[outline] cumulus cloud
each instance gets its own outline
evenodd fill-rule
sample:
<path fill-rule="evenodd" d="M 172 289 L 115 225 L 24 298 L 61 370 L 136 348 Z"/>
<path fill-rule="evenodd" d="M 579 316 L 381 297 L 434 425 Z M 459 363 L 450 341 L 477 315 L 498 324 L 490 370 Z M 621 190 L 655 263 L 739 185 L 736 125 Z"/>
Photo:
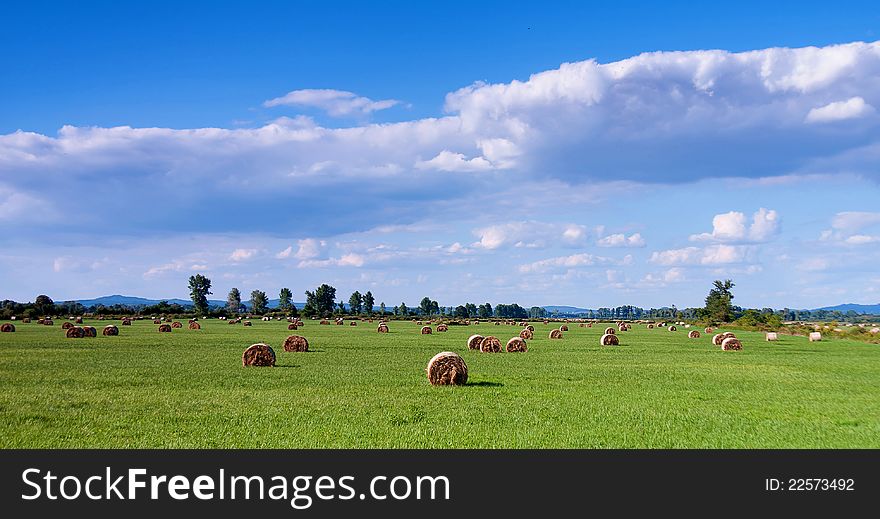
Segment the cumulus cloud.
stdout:
<path fill-rule="evenodd" d="M 741 263 L 746 261 L 753 252 L 749 246 L 720 244 L 703 247 L 690 247 L 653 252 L 648 262 L 666 266 L 701 265 L 705 266 L 725 264 Z"/>
<path fill-rule="evenodd" d="M 866 103 L 862 97 L 856 96 L 844 101 L 839 101 L 830 103 L 821 107 L 811 109 L 804 120 L 809 123 L 821 123 L 845 120 L 863 117 L 874 112 L 874 108 L 870 105 Z"/>
<path fill-rule="evenodd" d="M 865 230 L 880 226 L 880 212 L 847 211 L 838 213 L 832 218 L 831 229 L 823 230 L 819 240 L 839 244 L 857 246 L 866 245 L 880 242 L 880 234 L 866 234 Z"/>
<path fill-rule="evenodd" d="M 297 268 L 315 268 L 338 267 L 362 267 L 365 263 L 365 259 L 363 255 L 353 253 L 349 253 L 336 258 L 331 258 L 320 260 L 313 259 L 300 261 Z"/>
<path fill-rule="evenodd" d="M 249 249 L 240 248 L 236 249 L 230 254 L 229 259 L 234 262 L 239 262 L 246 261 L 255 257 L 258 252 L 257 249 Z"/>
<path fill-rule="evenodd" d="M 518 269 L 520 273 L 540 273 L 559 268 L 568 268 L 585 267 L 597 265 L 625 264 L 631 261 L 630 256 L 619 261 L 612 258 L 598 256 L 587 253 L 580 253 L 572 255 L 556 257 L 542 260 L 526 264 L 520 265 Z"/>
<path fill-rule="evenodd" d="M 644 247 L 646 244 L 640 233 L 635 233 L 629 236 L 622 234 L 612 234 L 599 239 L 596 243 L 601 247 Z"/>
<path fill-rule="evenodd" d="M 734 211 L 716 215 L 713 219 L 713 232 L 691 235 L 689 239 L 693 241 L 738 242 L 752 241 L 757 242 L 767 241 L 778 233 L 780 221 L 778 213 L 774 210 L 761 208 L 753 214 L 751 226 L 747 226 L 747 220 L 743 213 Z"/>
<path fill-rule="evenodd" d="M 493 169 L 493 164 L 481 156 L 468 159 L 466 156 L 460 153 L 455 153 L 447 150 L 443 150 L 430 160 L 424 161 L 417 161 L 414 166 L 418 169 L 433 169 L 442 171 L 457 172 L 467 172 L 484 171 Z"/>
<path fill-rule="evenodd" d="M 585 243 L 588 233 L 587 229 L 581 225 L 571 223 L 567 224 L 560 224 L 529 221 L 523 221 L 494 225 L 474 230 L 474 234 L 480 239 L 472 245 L 479 248 L 493 250 L 508 246 L 523 248 L 542 248 L 552 245 L 575 246 Z"/>
<path fill-rule="evenodd" d="M 275 98 L 264 102 L 264 106 L 268 107 L 285 106 L 291 106 L 314 107 L 326 111 L 330 116 L 338 117 L 356 114 L 366 115 L 376 111 L 385 110 L 401 103 L 397 100 L 391 99 L 376 101 L 355 94 L 351 92 L 331 89 L 302 89 L 292 91 L 281 97 Z"/>

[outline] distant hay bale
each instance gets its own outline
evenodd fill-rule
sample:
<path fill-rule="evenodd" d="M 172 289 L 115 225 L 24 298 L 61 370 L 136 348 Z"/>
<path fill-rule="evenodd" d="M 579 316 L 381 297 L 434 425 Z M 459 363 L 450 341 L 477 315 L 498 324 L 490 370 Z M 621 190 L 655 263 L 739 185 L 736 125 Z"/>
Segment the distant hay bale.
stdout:
<path fill-rule="evenodd" d="M 549 338 L 552 339 L 562 339 L 563 337 L 563 333 L 559 329 L 555 329 L 550 331 Z"/>
<path fill-rule="evenodd" d="M 619 339 L 617 335 L 607 333 L 601 336 L 599 343 L 603 346 L 619 345 Z"/>
<path fill-rule="evenodd" d="M 0 332 L 5 333 L 11 333 L 16 331 L 14 325 L 10 323 L 3 323 L 0 327 Z"/>
<path fill-rule="evenodd" d="M 158 327 L 158 331 L 164 333 L 169 333 L 172 331 L 172 327 L 168 324 L 162 324 Z"/>
<path fill-rule="evenodd" d="M 83 324 L 83 318 L 81 317 L 76 317 L 75 319 L 75 323 L 78 324 Z"/>
<path fill-rule="evenodd" d="M 667 329 L 668 331 L 673 332 L 677 331 L 677 330 L 676 326 L 672 325 L 669 325 Z"/>
<path fill-rule="evenodd" d="M 564 332 L 569 330 L 567 325 L 563 324 L 564 325 L 561 325 L 559 329 Z"/>
<path fill-rule="evenodd" d="M 468 368 L 461 356 L 453 352 L 441 352 L 434 356 L 429 362 L 426 368 L 427 377 L 431 385 L 463 385 L 467 383 L 468 377 Z"/>
<path fill-rule="evenodd" d="M 581 328 L 583 328 L 587 325 L 584 323 L 579 323 L 579 325 L 577 325 Z"/>
<path fill-rule="evenodd" d="M 766 341 L 777 341 L 778 339 L 778 334 L 775 332 L 767 332 L 766 335 Z"/>
<path fill-rule="evenodd" d="M 53 326 L 54 324 L 53 320 L 51 319 L 45 319 L 42 324 L 48 326 Z"/>
<path fill-rule="evenodd" d="M 357 321 L 351 321 L 350 324 L 350 326 L 357 326 Z"/>
<path fill-rule="evenodd" d="M 183 324 L 177 321 L 174 321 L 171 325 L 172 328 L 182 328 Z"/>
<path fill-rule="evenodd" d="M 628 327 L 626 324 L 622 323 L 619 325 L 618 326 L 618 331 L 625 332 L 623 331 L 628 331 Z"/>
<path fill-rule="evenodd" d="M 735 338 L 735 334 L 731 332 L 723 332 L 713 336 L 712 341 L 715 346 L 720 346 L 725 339 L 730 338 Z"/>
<path fill-rule="evenodd" d="M 344 325 L 344 321 L 343 319 L 339 319 L 336 321 L 336 325 Z"/>
<path fill-rule="evenodd" d="M 417 323 L 416 324 L 420 326 L 422 326 L 424 323 L 421 321 L 417 321 Z"/>
<path fill-rule="evenodd" d="M 875 334 L 880 333 L 880 328 L 876 327 L 874 327 L 869 330 L 869 333 Z"/>
<path fill-rule="evenodd" d="M 201 324 L 195 321 L 191 321 L 190 323 L 189 321 L 188 328 L 191 330 L 200 330 L 201 328 Z"/>
<path fill-rule="evenodd" d="M 535 330 L 534 326 L 530 325 L 527 325 L 526 328 L 527 329 L 532 332 L 536 331 Z"/>
<path fill-rule="evenodd" d="M 80 327 L 74 326 L 66 330 L 65 335 L 68 338 L 84 338 L 84 330 Z"/>
<path fill-rule="evenodd" d="M 162 321 L 159 319 L 154 319 L 153 322 L 153 324 L 162 324 Z"/>
<path fill-rule="evenodd" d="M 506 347 L 506 352 L 527 352 L 527 343 L 523 338 L 519 337 L 513 337 L 507 342 Z"/>
<path fill-rule="evenodd" d="M 104 327 L 102 331 L 102 335 L 107 336 L 118 336 L 119 334 L 119 329 L 114 325 L 109 325 Z"/>
<path fill-rule="evenodd" d="M 268 345 L 261 343 L 250 345 L 243 353 L 242 358 L 242 364 L 246 367 L 250 366 L 257 367 L 271 367 L 275 366 L 276 360 L 276 356 L 274 350 Z"/>
<path fill-rule="evenodd" d="M 809 335 L 809 341 L 812 342 L 818 342 L 822 340 L 822 337 L 820 332 L 811 332 Z"/>
<path fill-rule="evenodd" d="M 721 349 L 724 351 L 738 351 L 742 350 L 742 344 L 740 340 L 734 337 L 730 337 L 723 340 L 721 344 Z"/>
<path fill-rule="evenodd" d="M 533 337 L 533 332 L 526 328 L 521 331 L 519 335 L 521 339 L 527 340 L 531 340 Z"/>
<path fill-rule="evenodd" d="M 31 319 L 29 318 L 23 318 L 22 321 L 23 323 L 27 324 L 31 323 Z"/>
<path fill-rule="evenodd" d="M 448 326 L 445 324 L 441 324 L 437 326 L 437 332 L 447 332 L 448 330 Z"/>
<path fill-rule="evenodd" d="M 97 331 L 94 327 L 88 326 L 83 326 L 82 328 L 84 337 L 91 337 L 89 338 L 97 337 Z"/>
<path fill-rule="evenodd" d="M 706 327 L 704 330 L 705 333 L 708 334 L 715 332 L 713 331 L 715 330 L 711 327 Z"/>
<path fill-rule="evenodd" d="M 483 340 L 483 336 L 475 334 L 469 337 L 467 344 L 468 348 L 472 350 L 480 350 L 480 344 Z"/>
<path fill-rule="evenodd" d="M 120 323 L 124 326 L 131 326 L 132 324 L 131 320 L 127 319 L 125 319 Z"/>
<path fill-rule="evenodd" d="M 654 325 L 652 324 L 648 324 L 647 327 L 649 329 L 653 329 L 654 327 Z"/>
<path fill-rule="evenodd" d="M 549 320 L 544 320 L 543 323 L 544 324 L 546 325 L 549 324 Z"/>
<path fill-rule="evenodd" d="M 424 335 L 428 335 L 432 334 L 432 328 L 429 326 L 423 326 L 420 331 L 421 334 Z"/>
<path fill-rule="evenodd" d="M 288 326 L 288 330 L 297 330 L 298 328 L 297 324 L 295 323 L 290 323 Z"/>
<path fill-rule="evenodd" d="M 614 328 L 610 327 L 609 327 L 604 330 L 604 334 L 607 335 L 613 335 L 616 333 Z"/>
<path fill-rule="evenodd" d="M 252 326 L 252 322 L 250 321 L 243 321 L 242 325 L 248 327 Z"/>
<path fill-rule="evenodd" d="M 592 323 L 587 323 L 587 327 L 590 328 L 592 327 Z"/>
<path fill-rule="evenodd" d="M 382 323 L 378 325 L 377 329 L 377 333 L 386 333 L 390 332 L 388 327 L 385 323 Z"/>
<path fill-rule="evenodd" d="M 271 317 L 265 316 L 264 316 L 260 319 L 263 321 L 271 321 Z"/>
<path fill-rule="evenodd" d="M 480 351 L 484 353 L 499 353 L 503 351 L 502 345 L 500 340 L 493 336 L 487 336 L 482 339 L 479 347 Z"/>
<path fill-rule="evenodd" d="M 328 325 L 330 324 L 328 320 L 322 320 L 318 323 L 321 325 Z"/>
<path fill-rule="evenodd" d="M 74 326 L 74 324 L 70 322 L 66 321 L 63 324 L 62 322 L 61 328 L 65 330 L 70 328 Z"/>
<path fill-rule="evenodd" d="M 694 339 L 700 338 L 701 335 L 699 331 L 695 330 L 691 330 L 688 334 L 688 337 Z"/>
<path fill-rule="evenodd" d="M 289 352 L 307 352 L 309 344 L 306 338 L 298 335 L 291 335 L 286 338 L 283 344 L 284 351 Z"/>

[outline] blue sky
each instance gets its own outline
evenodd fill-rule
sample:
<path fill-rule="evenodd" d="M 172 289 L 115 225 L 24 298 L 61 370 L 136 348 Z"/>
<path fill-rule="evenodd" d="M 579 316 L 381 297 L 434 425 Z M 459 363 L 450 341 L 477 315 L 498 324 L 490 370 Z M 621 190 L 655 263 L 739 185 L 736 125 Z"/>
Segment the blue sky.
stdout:
<path fill-rule="evenodd" d="M 59 300 L 121 293 L 151 297 L 184 297 L 186 278 L 197 270 L 212 278 L 219 299 L 233 286 L 276 294 L 283 285 L 298 293 L 329 281 L 343 293 L 370 290 L 389 305 L 430 295 L 443 305 L 476 302 L 533 304 L 699 306 L 713 278 L 733 277 L 739 303 L 749 306 L 812 307 L 843 302 L 876 303 L 880 298 L 880 171 L 880 9 L 868 2 L 820 3 L 686 3 L 486 2 L 260 3 L 34 3 L 3 6 L 0 19 L 0 169 L 0 297 L 27 301 L 44 292 Z"/>

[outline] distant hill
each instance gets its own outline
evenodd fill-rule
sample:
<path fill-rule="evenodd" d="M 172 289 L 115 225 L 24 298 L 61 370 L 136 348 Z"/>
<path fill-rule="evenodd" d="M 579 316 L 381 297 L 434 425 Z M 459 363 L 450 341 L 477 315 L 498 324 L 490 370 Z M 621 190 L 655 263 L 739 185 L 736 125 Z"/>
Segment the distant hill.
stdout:
<path fill-rule="evenodd" d="M 185 307 L 192 307 L 192 301 L 177 298 L 159 299 L 151 299 L 133 296 L 117 295 L 111 295 L 90 299 L 74 300 L 86 307 L 101 305 L 107 306 L 122 305 L 134 308 L 158 304 L 160 301 L 166 301 L 171 304 L 178 304 Z M 209 300 L 208 302 L 211 307 L 222 307 L 226 305 L 226 301 L 220 300 Z M 268 308 L 277 308 L 279 303 L 279 299 L 273 299 L 268 302 Z M 302 309 L 306 303 L 293 302 L 298 309 Z M 247 300 L 242 302 L 247 305 Z"/>
<path fill-rule="evenodd" d="M 847 303 L 834 306 L 824 307 L 816 309 L 815 310 L 838 311 L 845 313 L 851 310 L 859 314 L 865 314 L 880 315 L 880 303 L 871 305 L 865 305 L 859 304 Z"/>
<path fill-rule="evenodd" d="M 590 310 L 588 309 L 570 306 L 542 306 L 546 311 L 550 313 L 569 314 L 580 314 L 589 312 Z"/>

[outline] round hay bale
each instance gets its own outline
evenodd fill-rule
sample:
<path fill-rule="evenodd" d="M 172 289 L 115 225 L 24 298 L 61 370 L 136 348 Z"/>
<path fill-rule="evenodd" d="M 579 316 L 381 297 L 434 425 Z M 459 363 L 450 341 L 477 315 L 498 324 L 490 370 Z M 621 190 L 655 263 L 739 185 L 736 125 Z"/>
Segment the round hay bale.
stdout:
<path fill-rule="evenodd" d="M 31 319 L 29 318 L 23 318 L 22 321 L 23 323 L 27 324 L 31 323 Z"/>
<path fill-rule="evenodd" d="M 677 331 L 677 330 L 676 326 L 672 325 L 670 325 L 667 329 L 669 330 L 667 331 L 673 332 Z"/>
<path fill-rule="evenodd" d="M 617 335 L 611 334 L 604 334 L 600 339 L 599 343 L 603 346 L 615 345 L 619 345 L 619 339 Z"/>
<path fill-rule="evenodd" d="M 388 327 L 385 323 L 381 323 L 377 328 L 377 333 L 386 333 L 390 332 Z"/>
<path fill-rule="evenodd" d="M 75 323 L 78 324 L 83 324 L 83 318 L 81 317 L 76 317 L 75 319 Z"/>
<path fill-rule="evenodd" d="M 251 321 L 245 321 L 241 324 L 243 324 L 243 326 L 247 326 L 248 327 L 252 326 L 252 325 Z"/>
<path fill-rule="evenodd" d="M 711 327 L 707 327 L 704 329 L 704 333 L 709 334 L 714 332 L 714 329 Z"/>
<path fill-rule="evenodd" d="M 820 332 L 811 332 L 809 335 L 809 342 L 818 342 L 822 340 L 822 337 Z"/>
<path fill-rule="evenodd" d="M 188 328 L 191 330 L 200 330 L 201 328 L 201 324 L 195 321 L 191 321 L 190 323 L 189 321 Z"/>
<path fill-rule="evenodd" d="M 166 324 L 162 324 L 158 327 L 158 331 L 164 333 L 169 333 L 172 331 L 172 327 L 170 325 Z"/>
<path fill-rule="evenodd" d="M 65 330 L 70 328 L 74 326 L 74 324 L 70 322 L 66 321 L 67 322 L 62 323 L 61 328 Z"/>
<path fill-rule="evenodd" d="M 357 321 L 351 321 L 350 324 L 350 326 L 357 326 Z"/>
<path fill-rule="evenodd" d="M 766 335 L 766 341 L 777 341 L 778 339 L 778 334 L 775 332 L 767 332 Z"/>
<path fill-rule="evenodd" d="M 619 325 L 618 326 L 618 331 L 623 332 L 628 331 L 628 326 L 625 324 L 621 324 Z"/>
<path fill-rule="evenodd" d="M 288 330 L 297 330 L 298 328 L 297 324 L 295 323 L 290 323 L 288 326 Z"/>
<path fill-rule="evenodd" d="M 730 338 L 735 338 L 735 334 L 731 332 L 723 332 L 713 336 L 712 341 L 715 346 L 720 346 L 725 339 Z"/>
<path fill-rule="evenodd" d="M 182 328 L 182 323 L 175 321 L 176 322 L 172 322 L 171 327 L 174 328 Z"/>
<path fill-rule="evenodd" d="M 526 328 L 521 331 L 519 335 L 521 339 L 527 340 L 531 340 L 533 337 L 533 332 Z"/>
<path fill-rule="evenodd" d="M 107 336 L 118 336 L 119 334 L 119 329 L 114 325 L 109 325 L 104 327 L 102 331 L 102 335 Z"/>
<path fill-rule="evenodd" d="M 552 339 L 562 339 L 563 335 L 562 331 L 558 329 L 555 329 L 550 331 L 549 338 Z"/>
<path fill-rule="evenodd" d="M 298 335 L 291 335 L 286 338 L 283 344 L 284 351 L 289 352 L 307 352 L 309 344 L 306 338 Z"/>
<path fill-rule="evenodd" d="M 43 323 L 41 324 L 48 326 L 53 326 L 54 324 L 53 320 L 51 319 L 45 319 Z"/>
<path fill-rule="evenodd" d="M 158 324 L 156 325 L 162 324 L 162 321 L 159 319 L 154 319 L 153 322 L 153 324 Z"/>
<path fill-rule="evenodd" d="M 534 332 L 535 330 L 534 326 L 530 325 L 527 325 L 525 328 L 531 332 L 535 333 Z"/>
<path fill-rule="evenodd" d="M 688 338 L 690 338 L 695 339 L 700 338 L 701 335 L 699 331 L 695 330 L 693 330 L 688 333 Z"/>
<path fill-rule="evenodd" d="M 266 367 L 275 367 L 276 357 L 274 350 L 268 345 L 262 343 L 258 343 L 250 346 L 243 352 L 242 359 L 243 366 Z"/>
<path fill-rule="evenodd" d="M 549 320 L 543 320 L 543 324 L 545 325 L 549 324 Z"/>
<path fill-rule="evenodd" d="M 721 344 L 721 349 L 724 351 L 737 351 L 742 350 L 742 344 L 740 340 L 734 337 L 730 337 L 723 340 Z"/>
<path fill-rule="evenodd" d="M 484 337 L 476 334 L 469 337 L 467 344 L 468 348 L 472 350 L 480 350 L 480 345 Z"/>
<path fill-rule="evenodd" d="M 445 324 L 441 324 L 437 326 L 437 332 L 447 332 L 448 330 L 448 326 Z"/>
<path fill-rule="evenodd" d="M 569 329 L 567 325 L 563 324 L 564 325 L 561 325 L 559 329 L 564 332 L 569 331 Z"/>
<path fill-rule="evenodd" d="M 498 353 L 503 352 L 501 341 L 497 338 L 493 336 L 487 336 L 482 339 L 479 348 L 481 352 L 486 353 Z"/>
<path fill-rule="evenodd" d="M 82 326 L 83 332 L 83 336 L 86 337 L 97 337 L 97 331 L 94 327 L 88 326 L 84 326 L 83 328 Z"/>
<path fill-rule="evenodd" d="M 65 335 L 68 338 L 84 338 L 84 332 L 83 328 L 74 326 L 66 330 Z"/>
<path fill-rule="evenodd" d="M 322 325 L 328 325 L 330 324 L 328 320 L 321 320 L 319 324 Z"/>
<path fill-rule="evenodd" d="M 0 332 L 5 333 L 10 333 L 15 332 L 15 327 L 13 324 L 9 323 L 3 323 L 0 327 Z"/>
<path fill-rule="evenodd" d="M 421 334 L 424 335 L 428 335 L 432 334 L 433 329 L 429 326 L 423 326 L 420 331 Z"/>
<path fill-rule="evenodd" d="M 615 333 L 615 329 L 611 327 L 609 327 L 604 330 L 604 334 L 609 335 L 614 335 Z"/>
<path fill-rule="evenodd" d="M 441 352 L 434 356 L 429 362 L 426 369 L 427 377 L 431 385 L 463 385 L 467 383 L 468 377 L 468 368 L 461 356 L 453 352 Z"/>
<path fill-rule="evenodd" d="M 339 319 L 336 321 L 336 325 L 344 325 L 344 321 L 343 319 Z"/>
<path fill-rule="evenodd" d="M 132 325 L 131 320 L 125 319 L 120 323 L 124 326 L 130 326 Z"/>
<path fill-rule="evenodd" d="M 652 324 L 648 324 L 647 327 L 647 329 L 653 329 L 654 327 L 654 325 Z"/>
<path fill-rule="evenodd" d="M 507 352 L 527 352 L 527 343 L 523 338 L 519 337 L 513 337 L 507 342 L 506 349 Z"/>

